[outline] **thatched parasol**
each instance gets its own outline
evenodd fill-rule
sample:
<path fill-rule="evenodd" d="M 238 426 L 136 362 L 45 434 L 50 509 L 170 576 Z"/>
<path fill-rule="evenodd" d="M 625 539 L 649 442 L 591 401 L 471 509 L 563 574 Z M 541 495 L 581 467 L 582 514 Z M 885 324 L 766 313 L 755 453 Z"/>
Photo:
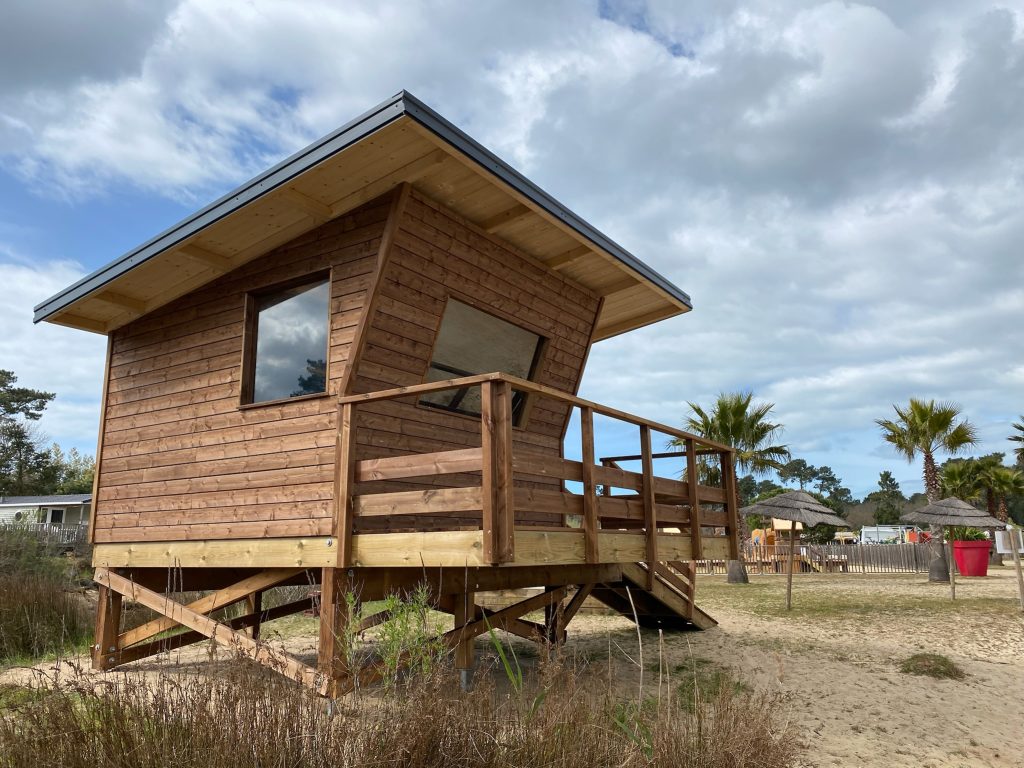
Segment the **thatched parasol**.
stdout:
<path fill-rule="evenodd" d="M 911 511 L 901 515 L 901 521 L 921 525 L 956 526 L 983 528 L 1004 528 L 1005 524 L 982 510 L 976 508 L 968 503 L 957 498 L 946 498 L 928 505 L 920 510 Z"/>
<path fill-rule="evenodd" d="M 911 511 L 901 515 L 900 521 L 917 524 L 936 525 L 941 527 L 952 526 L 960 526 L 982 528 L 1006 528 L 1004 523 L 958 498 L 951 497 L 934 502 L 919 510 Z M 948 545 L 948 555 L 950 576 L 951 598 L 955 600 L 955 568 L 951 541 Z"/>
<path fill-rule="evenodd" d="M 761 501 L 741 509 L 740 513 L 745 516 L 756 515 L 767 516 L 802 524 L 808 528 L 823 524 L 845 527 L 849 524 L 842 518 L 838 516 L 808 493 L 801 491 L 791 491 Z M 791 610 L 792 580 L 794 564 L 795 533 L 792 525 L 789 532 L 789 559 L 787 579 L 786 609 Z"/>
<path fill-rule="evenodd" d="M 805 491 L 790 491 L 745 507 L 740 510 L 741 514 L 747 516 L 754 515 L 767 516 L 800 523 L 808 527 L 824 524 L 845 527 L 849 524 Z"/>

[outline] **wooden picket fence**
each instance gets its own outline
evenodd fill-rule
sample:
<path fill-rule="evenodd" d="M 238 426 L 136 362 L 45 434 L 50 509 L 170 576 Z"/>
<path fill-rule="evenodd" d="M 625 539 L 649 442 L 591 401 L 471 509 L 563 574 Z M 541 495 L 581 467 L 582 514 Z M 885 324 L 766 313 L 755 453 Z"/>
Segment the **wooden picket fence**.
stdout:
<path fill-rule="evenodd" d="M 903 544 L 797 544 L 794 554 L 794 575 L 802 573 L 914 573 L 927 572 L 929 560 L 929 545 L 925 543 L 907 543 Z M 776 545 L 756 545 L 748 544 L 742 548 L 742 554 L 749 574 L 779 574 L 787 572 L 789 555 L 788 543 Z M 698 572 L 704 574 L 722 574 L 726 572 L 726 562 L 722 560 L 699 560 Z"/>

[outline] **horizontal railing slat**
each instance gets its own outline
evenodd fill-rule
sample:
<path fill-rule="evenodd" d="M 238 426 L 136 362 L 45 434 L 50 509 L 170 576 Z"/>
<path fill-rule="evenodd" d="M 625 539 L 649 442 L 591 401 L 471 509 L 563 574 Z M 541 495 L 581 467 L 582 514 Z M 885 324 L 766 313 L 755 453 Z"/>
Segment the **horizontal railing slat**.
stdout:
<path fill-rule="evenodd" d="M 463 449 L 362 460 L 356 464 L 356 481 L 361 482 L 388 480 L 469 472 L 482 471 L 482 448 Z"/>
<path fill-rule="evenodd" d="M 447 488 L 358 495 L 354 497 L 353 504 L 356 515 L 365 517 L 393 515 L 432 515 L 453 512 L 482 512 L 482 487 L 476 486 L 463 488 Z"/>

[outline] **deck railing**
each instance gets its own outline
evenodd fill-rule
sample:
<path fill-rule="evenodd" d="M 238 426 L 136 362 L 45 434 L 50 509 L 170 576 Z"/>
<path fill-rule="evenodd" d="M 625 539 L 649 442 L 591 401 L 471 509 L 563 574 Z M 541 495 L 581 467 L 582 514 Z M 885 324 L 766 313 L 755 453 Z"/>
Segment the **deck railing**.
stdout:
<path fill-rule="evenodd" d="M 483 561 L 496 565 L 514 562 L 517 519 L 532 530 L 577 531 L 583 535 L 584 560 L 588 563 L 602 563 L 601 529 L 644 535 L 644 562 L 659 563 L 658 541 L 666 535 L 689 536 L 692 559 L 702 557 L 702 540 L 709 529 L 724 530 L 730 558 L 738 558 L 736 484 L 733 449 L 676 428 L 580 398 L 558 390 L 504 374 L 492 373 L 343 397 L 339 401 L 336 486 L 336 530 L 341 568 L 352 564 L 352 536 L 359 519 L 388 516 L 431 516 L 431 530 L 459 529 L 467 517 L 481 516 Z M 413 401 L 425 394 L 477 386 L 481 389 L 480 447 L 357 460 L 357 410 L 362 403 L 407 399 Z M 581 444 L 579 462 L 513 446 L 513 391 L 559 401 L 579 411 Z M 639 429 L 641 472 L 633 472 L 595 458 L 594 415 L 633 425 Z M 467 487 L 433 487 L 413 491 L 360 492 L 360 483 L 429 478 L 460 473 L 479 473 L 480 485 Z M 685 479 L 655 475 L 654 461 L 668 457 L 686 459 Z M 656 453 L 651 449 L 653 432 L 667 435 L 682 446 L 678 452 Z M 700 484 L 700 463 L 716 467 L 718 486 Z M 531 483 L 515 483 L 515 475 L 552 480 L 561 489 L 548 490 Z M 530 513 L 561 519 L 561 524 L 544 528 L 525 520 Z M 583 490 L 579 494 L 565 491 L 565 483 L 578 483 Z M 457 517 L 451 526 L 437 526 L 436 518 Z M 612 494 L 611 488 L 623 489 L 627 494 Z M 577 518 L 579 526 L 566 522 Z"/>
<path fill-rule="evenodd" d="M 88 535 L 88 527 L 87 523 L 70 525 L 47 523 L 32 523 L 16 522 L 14 523 L 0 523 L 0 532 L 7 531 L 15 531 L 24 533 L 33 537 L 44 543 L 64 547 L 73 547 L 86 542 Z"/>

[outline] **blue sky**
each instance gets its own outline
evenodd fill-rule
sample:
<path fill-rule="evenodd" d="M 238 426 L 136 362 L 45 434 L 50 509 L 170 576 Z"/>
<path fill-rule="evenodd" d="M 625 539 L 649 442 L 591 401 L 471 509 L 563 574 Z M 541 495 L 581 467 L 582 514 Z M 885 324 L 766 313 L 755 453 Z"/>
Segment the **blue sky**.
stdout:
<path fill-rule="evenodd" d="M 12 0 L 0 31 L 0 279 L 7 294 L 0 310 L 0 366 L 17 371 L 23 383 L 59 393 L 41 428 L 62 446 L 94 450 L 103 350 L 99 336 L 31 323 L 31 306 L 403 87 L 415 93 L 692 295 L 693 313 L 596 346 L 581 394 L 664 422 L 681 423 L 689 400 L 707 403 L 720 391 L 747 389 L 772 402 L 794 454 L 833 468 L 859 497 L 873 488 L 880 470 L 891 469 L 909 492 L 920 488 L 919 471 L 882 446 L 874 421 L 911 396 L 956 400 L 980 429 L 984 451 L 1009 450 L 1010 422 L 1024 411 L 1024 257 L 1024 17 L 1020 3 L 575 2 L 547 3 L 329 3 L 97 0 L 86 9 L 74 0 Z M 633 451 L 632 436 L 612 433 L 598 449 L 605 454 Z"/>

